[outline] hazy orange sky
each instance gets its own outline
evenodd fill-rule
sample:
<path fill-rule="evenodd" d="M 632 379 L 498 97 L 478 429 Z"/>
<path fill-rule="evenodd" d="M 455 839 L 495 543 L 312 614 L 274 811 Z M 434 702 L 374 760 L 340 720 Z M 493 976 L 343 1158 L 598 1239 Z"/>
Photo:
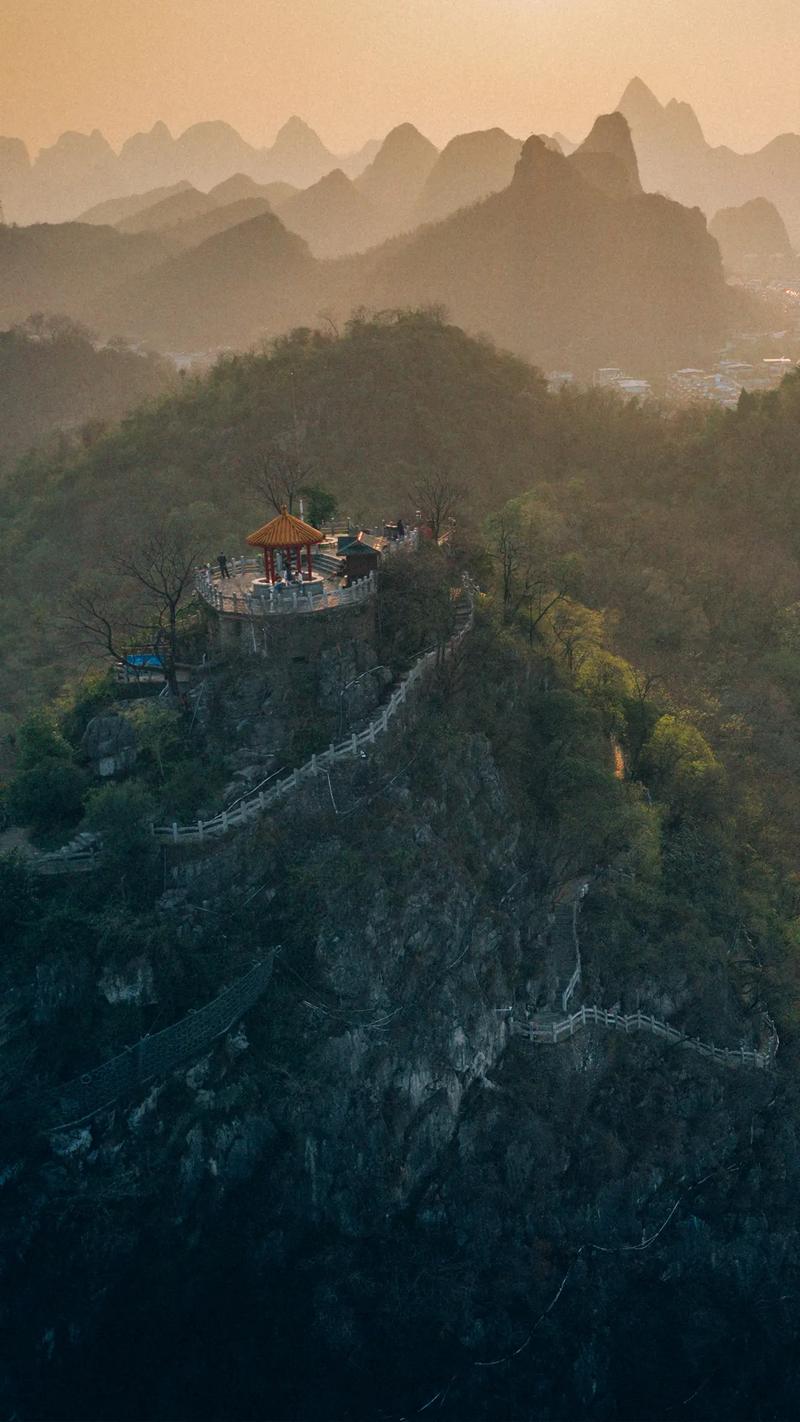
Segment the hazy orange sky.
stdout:
<path fill-rule="evenodd" d="M 285 117 L 297 112 L 316 128 L 330 147 L 344 151 L 409 119 L 439 144 L 456 132 L 498 124 L 516 135 L 560 129 L 579 139 L 597 113 L 613 107 L 628 79 L 638 73 L 662 100 L 675 96 L 692 102 L 711 140 L 749 149 L 788 129 L 800 132 L 800 0 L 0 0 L 0 134 L 23 137 L 34 151 L 66 129 L 100 128 L 116 147 L 131 133 L 163 118 L 174 133 L 200 119 L 225 118 L 254 143 L 269 143 Z"/>

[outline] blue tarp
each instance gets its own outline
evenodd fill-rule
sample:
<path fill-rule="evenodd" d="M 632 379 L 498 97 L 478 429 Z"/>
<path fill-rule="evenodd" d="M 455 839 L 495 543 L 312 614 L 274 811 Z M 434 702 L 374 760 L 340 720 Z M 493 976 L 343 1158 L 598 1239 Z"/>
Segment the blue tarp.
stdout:
<path fill-rule="evenodd" d="M 154 669 L 163 670 L 163 664 L 161 658 L 155 654 L 131 654 L 126 656 L 124 660 L 125 665 L 133 669 Z"/>

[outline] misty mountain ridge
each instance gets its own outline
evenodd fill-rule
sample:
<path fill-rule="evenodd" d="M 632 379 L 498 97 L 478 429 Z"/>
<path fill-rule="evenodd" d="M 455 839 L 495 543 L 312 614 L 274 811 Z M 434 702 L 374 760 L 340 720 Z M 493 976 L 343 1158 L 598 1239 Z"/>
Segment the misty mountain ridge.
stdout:
<path fill-rule="evenodd" d="M 700 122 L 689 104 L 672 99 L 663 106 L 643 81 L 637 78 L 629 83 L 617 106 L 629 123 L 645 189 L 659 191 L 689 206 L 699 206 L 709 216 L 723 208 L 736 207 L 758 197 L 770 200 L 782 215 L 794 244 L 800 246 L 800 134 L 782 134 L 754 153 L 739 153 L 724 145 L 715 147 L 706 142 Z"/>
<path fill-rule="evenodd" d="M 794 254 L 786 226 L 776 207 L 766 199 L 756 198 L 736 208 L 721 209 L 709 224 L 709 231 L 719 244 L 725 266 L 733 272 L 746 272 L 754 262 L 760 267 L 774 260 L 780 264 L 792 259 Z"/>
<path fill-rule="evenodd" d="M 86 316 L 94 324 L 174 350 L 240 347 L 300 324 L 313 324 L 324 309 L 346 316 L 356 306 L 378 309 L 442 304 L 467 330 L 488 332 L 501 344 L 540 363 L 588 373 L 597 365 L 616 363 L 652 373 L 703 360 L 724 336 L 728 302 L 718 247 L 708 233 L 702 213 L 641 190 L 627 124 L 620 114 L 599 118 L 586 142 L 569 159 L 536 137 L 524 144 L 509 187 L 436 223 L 352 258 L 317 262 L 304 241 L 287 231 L 284 213 L 241 224 L 98 295 Z M 342 174 L 332 186 L 341 197 L 347 184 Z"/>
<path fill-rule="evenodd" d="M 275 214 L 263 214 L 212 236 L 188 251 L 158 263 L 121 284 L 109 282 L 105 288 L 98 287 L 85 315 L 92 325 L 102 330 L 113 328 L 165 350 L 201 350 L 250 345 L 266 334 L 274 334 L 314 320 L 323 294 L 319 267 L 303 239 L 287 230 Z"/>
<path fill-rule="evenodd" d="M 389 132 L 372 161 L 355 181 L 358 190 L 377 207 L 392 213 L 401 219 L 409 217 L 422 192 L 425 183 L 438 157 L 438 149 L 410 123 L 403 123 Z"/>
<path fill-rule="evenodd" d="M 183 222 L 209 212 L 218 206 L 213 197 L 188 186 L 124 218 L 117 225 L 118 230 L 125 233 L 150 232 L 164 231 Z"/>
<path fill-rule="evenodd" d="M 245 172 L 236 172 L 205 192 L 186 181 L 94 205 L 76 220 L 119 225 L 121 231 L 173 231 L 181 224 L 180 244 L 190 238 L 189 222 L 223 205 L 259 200 L 260 206 L 243 210 L 248 218 L 270 210 L 278 211 L 286 227 L 304 237 L 317 257 L 333 257 L 364 251 L 387 238 L 445 216 L 509 185 L 522 144 L 499 128 L 456 136 L 439 155 L 433 145 L 411 125 L 401 125 L 387 136 L 359 182 L 351 180 L 340 166 L 303 189 L 279 180 L 262 184 Z M 293 133 L 308 143 L 309 129 L 298 120 L 285 127 L 287 140 Z M 207 233 L 234 225 L 235 211 L 222 220 L 208 218 Z M 557 140 L 542 135 L 545 142 L 559 152 Z"/>
<path fill-rule="evenodd" d="M 508 184 L 520 141 L 498 129 L 455 135 L 440 152 L 410 123 L 400 124 L 381 141 L 373 138 L 353 153 L 335 154 L 306 121 L 295 115 L 282 124 L 271 146 L 253 146 L 224 120 L 203 120 L 174 136 L 163 121 L 127 138 L 117 154 L 100 131 L 64 133 L 32 159 L 23 140 L 0 136 L 0 197 L 7 222 L 69 221 L 105 202 L 185 182 L 205 192 L 239 173 L 262 186 L 281 181 L 303 190 L 339 168 L 377 208 L 391 214 L 393 231 L 440 218 Z M 630 124 L 644 190 L 661 191 L 688 206 L 700 206 L 707 215 L 763 196 L 774 203 L 783 216 L 795 245 L 800 243 L 800 134 L 781 134 L 755 153 L 739 153 L 727 146 L 710 146 L 692 106 L 672 98 L 664 105 L 638 76 L 629 82 L 617 106 Z M 562 134 L 554 135 L 560 151 L 569 155 L 578 146 Z"/>
<path fill-rule="evenodd" d="M 613 197 L 623 198 L 642 194 L 643 190 L 639 173 L 638 163 L 628 124 L 621 113 L 616 112 L 598 117 L 588 137 L 566 160 L 593 186 Z"/>
<path fill-rule="evenodd" d="M 417 202 L 416 217 L 419 222 L 435 221 L 492 193 L 506 188 L 511 181 L 522 146 L 522 141 L 512 137 L 499 127 L 488 130 L 457 135 L 449 142 L 437 157 L 429 172 Z"/>
<path fill-rule="evenodd" d="M 272 146 L 259 148 L 248 143 L 232 126 L 221 120 L 198 121 L 175 138 L 161 120 L 148 131 L 134 134 L 123 143 L 118 155 L 97 128 L 87 135 L 71 131 L 62 134 L 54 144 L 42 149 L 33 161 L 21 139 L 0 138 L 0 196 L 7 220 L 24 223 L 71 219 L 102 202 L 181 182 L 206 190 L 240 172 L 260 183 L 283 182 L 306 188 L 337 167 L 355 177 L 373 160 L 381 144 L 373 138 L 354 153 L 333 154 L 309 125 L 294 115 L 280 128 Z"/>
<path fill-rule="evenodd" d="M 704 358 L 725 327 L 725 290 L 718 250 L 700 212 L 641 191 L 631 162 L 627 124 L 614 115 L 598 120 L 588 141 L 569 158 L 554 152 L 538 137 L 526 140 L 509 188 L 403 241 L 373 255 L 362 300 L 375 307 L 443 303 L 456 321 L 473 331 L 489 331 L 501 344 L 547 367 L 558 365 L 588 374 L 595 366 L 612 362 L 651 372 L 675 367 L 672 363 Z"/>
<path fill-rule="evenodd" d="M 119 198 L 108 199 L 89 208 L 76 218 L 77 222 L 95 225 L 105 225 L 114 226 L 165 199 L 191 188 L 187 180 L 182 180 L 176 183 Z"/>
<path fill-rule="evenodd" d="M 174 252 L 197 247 L 210 238 L 254 219 L 272 213 L 272 208 L 267 198 L 255 196 L 219 205 L 179 222 L 162 232 L 165 240 Z"/>
<path fill-rule="evenodd" d="M 281 220 L 285 226 L 305 239 L 316 257 L 332 257 L 366 249 L 384 239 L 391 232 L 391 222 L 356 186 L 341 169 L 334 169 L 315 184 L 297 193 L 278 206 Z"/>

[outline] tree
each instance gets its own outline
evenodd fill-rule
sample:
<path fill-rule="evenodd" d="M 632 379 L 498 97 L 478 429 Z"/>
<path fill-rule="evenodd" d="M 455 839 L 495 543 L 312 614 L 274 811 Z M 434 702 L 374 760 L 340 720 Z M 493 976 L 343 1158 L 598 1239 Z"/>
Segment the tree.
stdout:
<path fill-rule="evenodd" d="M 675 715 L 665 714 L 658 719 L 642 754 L 642 770 L 658 794 L 668 802 L 677 818 L 684 815 L 707 817 L 718 812 L 724 776 L 723 769 L 708 742 L 697 728 Z"/>
<path fill-rule="evenodd" d="M 313 467 L 311 463 L 302 459 L 298 449 L 289 451 L 275 444 L 266 454 L 262 455 L 249 477 L 249 486 L 279 514 L 284 506 L 292 514 L 295 502 L 304 491 L 309 488 L 308 479 Z"/>
<path fill-rule="evenodd" d="M 182 718 L 177 712 L 157 702 L 145 701 L 132 705 L 128 714 L 135 728 L 137 744 L 157 769 L 159 779 L 162 784 L 166 779 L 169 762 L 173 759 L 181 743 Z"/>
<path fill-rule="evenodd" d="M 87 797 L 86 826 L 101 838 L 103 865 L 112 879 L 123 884 L 130 875 L 138 885 L 139 877 L 153 860 L 156 846 L 151 829 L 156 808 L 154 799 L 145 787 L 137 781 L 129 781 L 118 784 L 110 784 L 91 791 Z"/>
<path fill-rule="evenodd" d="M 82 814 L 83 798 L 88 782 L 86 773 L 70 762 L 62 759 L 45 759 L 29 769 L 22 769 L 11 781 L 8 798 L 10 815 L 15 823 L 29 826 L 37 833 L 52 832 L 77 823 Z"/>
<path fill-rule="evenodd" d="M 576 556 L 560 554 L 543 511 L 534 507 L 527 509 L 515 500 L 489 523 L 490 555 L 498 570 L 503 604 L 503 620 L 508 623 L 515 619 L 521 608 L 526 608 L 529 641 L 533 642 L 535 631 L 551 610 L 574 590 L 579 580 L 580 562 Z"/>
<path fill-rule="evenodd" d="M 0 943 L 5 948 L 16 947 L 15 939 L 18 928 L 24 934 L 26 923 L 39 915 L 39 881 L 26 859 L 16 850 L 0 856 L 0 900 L 4 906 L 0 923 Z"/>
<path fill-rule="evenodd" d="M 333 518 L 337 508 L 336 498 L 326 490 L 318 486 L 305 485 L 301 491 L 304 497 L 308 500 L 307 519 L 314 527 L 321 528 L 325 522 Z"/>
<path fill-rule="evenodd" d="M 439 542 L 446 530 L 446 526 L 462 503 L 465 491 L 463 486 L 453 480 L 447 470 L 433 470 L 419 478 L 411 488 L 411 496 L 422 517 L 423 525 L 429 528 L 434 541 Z"/>
<path fill-rule="evenodd" d="M 17 734 L 18 757 L 21 770 L 32 770 L 43 762 L 63 761 L 68 763 L 72 758 L 72 750 L 63 735 L 53 711 L 49 707 L 33 711 L 19 727 Z"/>
<path fill-rule="evenodd" d="M 77 589 L 70 601 L 69 621 L 82 632 L 86 641 L 116 661 L 123 660 L 130 646 L 145 642 L 159 656 L 170 693 L 177 697 L 178 613 L 193 591 L 195 570 L 200 558 L 199 550 L 184 531 L 170 526 L 162 526 L 114 558 L 107 577 Z M 108 586 L 116 574 L 117 583 Z"/>

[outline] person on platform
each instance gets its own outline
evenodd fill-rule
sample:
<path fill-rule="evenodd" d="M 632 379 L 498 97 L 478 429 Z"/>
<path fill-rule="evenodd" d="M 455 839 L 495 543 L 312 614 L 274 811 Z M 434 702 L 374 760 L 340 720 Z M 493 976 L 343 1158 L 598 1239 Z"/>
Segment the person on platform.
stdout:
<path fill-rule="evenodd" d="M 218 562 L 221 580 L 222 579 L 230 578 L 231 574 L 228 568 L 227 558 L 225 553 L 221 552 L 218 557 Z"/>

